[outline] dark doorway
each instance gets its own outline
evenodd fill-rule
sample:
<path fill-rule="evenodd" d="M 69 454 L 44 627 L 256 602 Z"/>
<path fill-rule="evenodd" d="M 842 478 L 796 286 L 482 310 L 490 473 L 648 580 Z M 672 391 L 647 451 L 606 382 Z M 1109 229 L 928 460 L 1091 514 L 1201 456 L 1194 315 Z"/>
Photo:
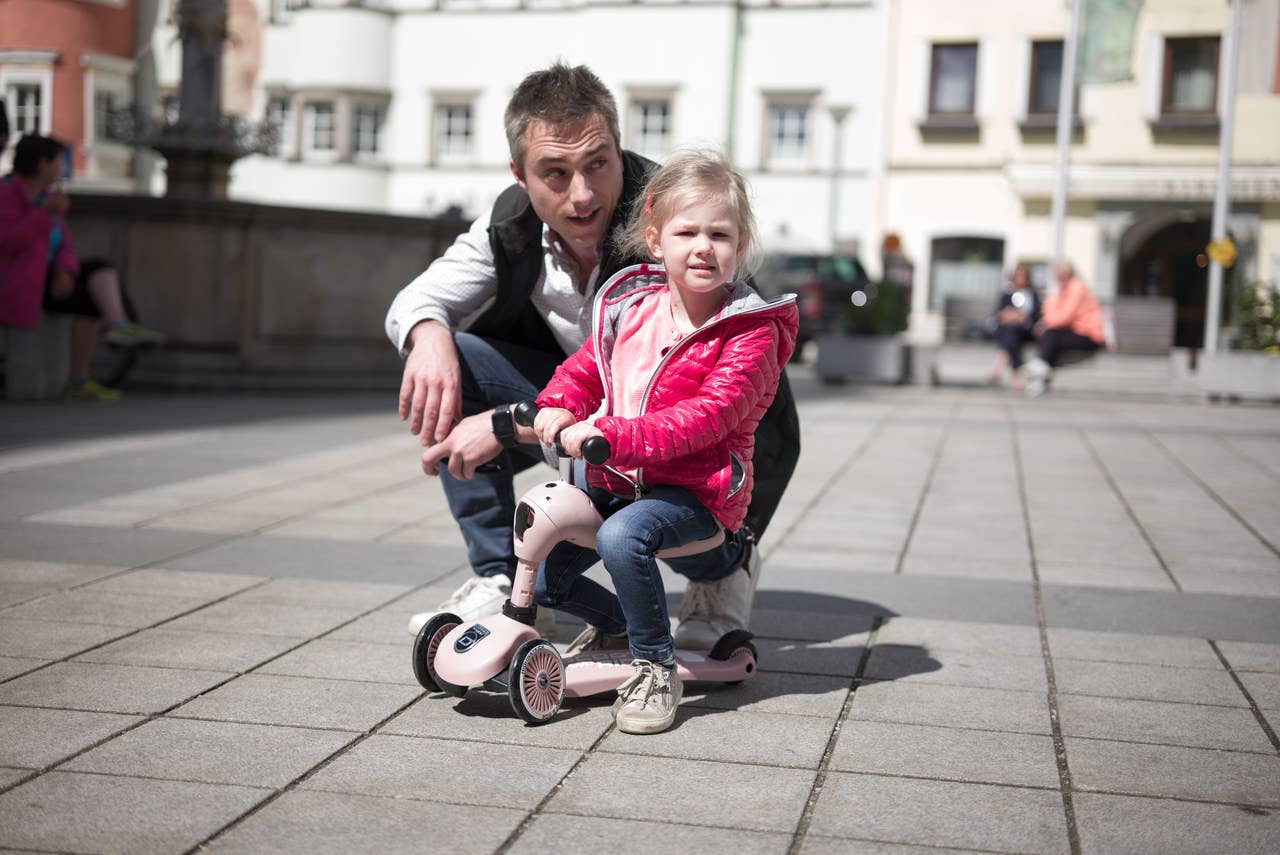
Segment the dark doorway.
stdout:
<path fill-rule="evenodd" d="M 1172 223 L 1153 234 L 1123 266 L 1119 291 L 1121 295 L 1170 297 L 1175 303 L 1173 338 L 1174 347 L 1197 349 L 1203 345 L 1208 273 L 1208 260 L 1204 250 L 1210 238 L 1211 224 L 1207 219 Z"/>

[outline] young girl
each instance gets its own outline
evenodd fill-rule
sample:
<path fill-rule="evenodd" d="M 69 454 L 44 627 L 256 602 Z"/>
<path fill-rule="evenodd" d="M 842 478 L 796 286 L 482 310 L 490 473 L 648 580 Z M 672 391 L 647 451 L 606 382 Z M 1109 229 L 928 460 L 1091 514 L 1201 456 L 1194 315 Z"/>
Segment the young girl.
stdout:
<path fill-rule="evenodd" d="M 793 349 L 799 321 L 793 294 L 767 302 L 742 280 L 744 261 L 755 244 L 755 228 L 743 178 L 718 154 L 690 153 L 677 156 L 656 171 L 624 237 L 626 248 L 648 254 L 663 265 L 637 265 L 618 272 L 595 295 L 592 336 L 557 371 L 537 400 L 540 410 L 533 428 L 543 442 L 559 441 L 576 458 L 588 437 L 604 436 L 612 451 L 606 466 L 588 468 L 588 493 L 605 519 L 594 551 L 568 543 L 559 544 L 540 568 L 537 602 L 577 615 L 590 624 L 579 646 L 605 648 L 611 635 L 629 643 L 636 673 L 619 688 L 613 713 L 620 731 L 653 734 L 671 726 L 681 695 L 664 589 L 655 557 L 659 550 L 685 545 L 727 531 L 722 547 L 666 563 L 692 580 L 713 581 L 730 575 L 742 564 L 748 545 L 738 534 L 750 500 L 755 427 L 774 397 L 782 371 Z M 603 560 L 617 594 L 582 575 L 598 560 Z"/>

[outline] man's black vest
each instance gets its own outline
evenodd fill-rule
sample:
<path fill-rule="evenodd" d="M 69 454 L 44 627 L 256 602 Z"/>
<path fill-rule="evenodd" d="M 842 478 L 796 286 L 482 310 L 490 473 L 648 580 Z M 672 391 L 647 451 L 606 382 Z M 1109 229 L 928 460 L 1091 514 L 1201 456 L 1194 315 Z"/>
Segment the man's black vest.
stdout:
<path fill-rule="evenodd" d="M 526 191 L 517 184 L 511 186 L 498 197 L 492 210 L 489 236 L 494 255 L 497 284 L 496 298 L 491 306 L 468 327 L 468 332 L 553 353 L 560 352 L 560 347 L 530 299 L 531 291 L 543 272 L 544 260 L 542 246 L 543 223 L 534 210 Z M 622 156 L 623 168 L 623 189 L 606 234 L 600 271 L 596 280 L 598 286 L 623 267 L 649 260 L 619 256 L 614 239 L 625 225 L 634 202 L 642 193 L 654 163 L 636 154 L 624 151 Z"/>

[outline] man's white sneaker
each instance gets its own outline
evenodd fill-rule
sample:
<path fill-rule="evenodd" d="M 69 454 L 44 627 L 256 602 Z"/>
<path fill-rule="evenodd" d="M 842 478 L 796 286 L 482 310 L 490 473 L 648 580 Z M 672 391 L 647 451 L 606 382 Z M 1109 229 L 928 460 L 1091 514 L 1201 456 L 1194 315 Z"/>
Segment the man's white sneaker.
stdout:
<path fill-rule="evenodd" d="M 709 582 L 691 581 L 687 587 L 678 617 L 679 622 L 674 635 L 675 648 L 691 650 L 710 650 L 724 634 L 736 629 L 746 629 L 749 622 L 755 590 L 761 569 L 761 562 L 756 544 L 748 538 L 743 564 L 726 578 Z"/>
<path fill-rule="evenodd" d="M 632 734 L 653 734 L 669 729 L 674 720 L 676 710 L 682 698 L 682 682 L 674 667 L 669 668 L 655 662 L 637 659 L 632 663 L 636 670 L 628 680 L 618 687 L 618 699 L 613 706 L 613 714 L 619 731 Z"/>
<path fill-rule="evenodd" d="M 435 610 L 412 615 L 408 626 L 410 634 L 416 636 L 424 624 L 437 614 L 447 612 L 456 614 L 464 623 L 485 616 L 501 612 L 503 604 L 510 595 L 511 585 L 507 577 L 502 575 L 487 577 L 474 576 L 461 585 L 454 593 Z"/>

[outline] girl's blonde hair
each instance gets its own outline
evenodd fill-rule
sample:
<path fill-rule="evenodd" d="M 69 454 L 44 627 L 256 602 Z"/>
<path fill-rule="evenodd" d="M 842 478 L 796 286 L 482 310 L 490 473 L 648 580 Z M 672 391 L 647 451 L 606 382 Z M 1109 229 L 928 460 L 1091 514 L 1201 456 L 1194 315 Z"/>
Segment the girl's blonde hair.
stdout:
<path fill-rule="evenodd" d="M 739 245 L 736 257 L 735 279 L 745 279 L 753 268 L 758 251 L 757 229 L 749 198 L 746 181 L 730 164 L 723 154 L 713 150 L 685 150 L 675 154 L 653 173 L 643 194 L 635 200 L 627 226 L 618 239 L 619 247 L 624 256 L 651 257 L 645 233 L 651 227 L 657 231 L 673 216 L 682 204 L 705 199 L 722 200 L 734 211 L 739 234 Z"/>

